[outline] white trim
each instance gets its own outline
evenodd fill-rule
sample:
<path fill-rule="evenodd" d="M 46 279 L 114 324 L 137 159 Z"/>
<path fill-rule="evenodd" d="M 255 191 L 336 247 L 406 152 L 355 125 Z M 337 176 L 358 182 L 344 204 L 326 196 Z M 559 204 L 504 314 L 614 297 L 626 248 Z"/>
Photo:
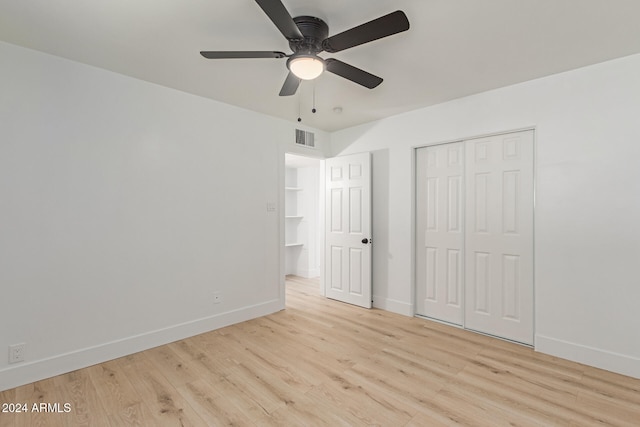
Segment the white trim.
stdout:
<path fill-rule="evenodd" d="M 307 276 L 305 277 L 310 278 L 316 278 L 320 277 L 320 273 L 321 269 L 319 268 L 313 268 L 311 269 L 305 271 L 305 272 Z"/>
<path fill-rule="evenodd" d="M 417 276 L 416 272 L 417 264 L 416 260 L 417 254 L 416 244 L 417 220 L 416 210 L 417 204 L 417 147 L 411 147 L 411 185 L 410 189 L 411 193 L 410 208 L 410 225 L 411 229 L 410 233 L 410 283 L 412 283 L 412 291 L 410 297 L 411 312 L 410 316 L 416 316 L 416 310 L 418 302 L 417 295 Z"/>
<path fill-rule="evenodd" d="M 463 142 L 468 140 L 484 138 L 503 135 L 514 133 L 529 131 L 534 131 L 534 135 L 537 130 L 537 125 L 530 125 L 532 126 L 527 126 L 513 129 L 486 133 L 477 135 L 461 137 L 453 139 L 441 141 L 431 142 L 426 142 L 421 144 L 410 146 L 414 151 L 418 149 L 423 148 L 430 146 L 441 145 L 458 142 Z"/>
<path fill-rule="evenodd" d="M 379 309 L 410 317 L 414 316 L 414 310 L 413 305 L 405 302 L 374 295 L 372 299 L 373 299 L 373 307 Z"/>
<path fill-rule="evenodd" d="M 0 371 L 0 391 L 6 390 L 26 384 L 104 362 L 169 343 L 238 323 L 270 314 L 284 309 L 284 301 L 277 299 L 267 302 L 175 325 L 169 327 L 90 347 L 18 365 L 13 365 Z"/>
<path fill-rule="evenodd" d="M 535 351 L 543 353 L 584 364 L 640 379 L 640 358 L 613 352 L 584 345 L 566 341 L 541 335 L 536 335 L 535 344 Z"/>
<path fill-rule="evenodd" d="M 532 272 L 533 288 L 533 311 L 532 316 L 533 326 L 532 330 L 533 336 L 533 342 L 530 344 L 535 350 L 537 325 L 538 297 L 537 276 L 536 272 L 537 268 L 537 258 L 536 254 L 537 248 L 537 241 L 536 237 L 537 229 L 537 210 L 536 203 L 538 187 L 537 181 L 538 175 L 538 161 L 537 157 L 538 133 L 537 127 L 532 127 L 531 130 L 533 134 L 532 139 L 533 137 L 533 168 L 532 172 L 533 186 L 533 198 L 532 203 L 533 210 L 532 215 L 532 258 L 533 268 Z"/>

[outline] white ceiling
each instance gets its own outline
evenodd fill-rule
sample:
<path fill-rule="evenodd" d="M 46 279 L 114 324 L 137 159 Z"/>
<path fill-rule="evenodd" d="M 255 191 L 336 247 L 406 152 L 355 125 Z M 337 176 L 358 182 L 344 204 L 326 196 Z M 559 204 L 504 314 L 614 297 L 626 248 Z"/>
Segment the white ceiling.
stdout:
<path fill-rule="evenodd" d="M 199 55 L 199 50 L 274 50 L 290 52 L 287 42 L 254 0 L 0 0 L 0 40 L 38 50 L 173 88 L 293 121 L 298 117 L 299 105 L 304 124 L 331 131 L 476 93 L 640 52 L 640 0 L 282 0 L 292 16 L 313 15 L 327 21 L 331 35 L 399 9 L 407 14 L 411 27 L 409 31 L 332 55 L 322 53 L 323 57 L 334 57 L 385 78 L 377 89 L 369 90 L 327 72 L 314 82 L 303 82 L 296 96 L 279 98 L 278 94 L 287 73 L 285 59 L 206 60 Z M 314 84 L 317 113 L 311 114 Z M 342 114 L 333 113 L 334 107 L 342 107 Z"/>

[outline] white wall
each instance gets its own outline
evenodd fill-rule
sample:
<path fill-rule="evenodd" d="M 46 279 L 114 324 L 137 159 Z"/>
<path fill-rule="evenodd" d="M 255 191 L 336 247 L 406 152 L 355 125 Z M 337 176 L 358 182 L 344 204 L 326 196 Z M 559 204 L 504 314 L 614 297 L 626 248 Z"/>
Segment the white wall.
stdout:
<path fill-rule="evenodd" d="M 640 300 L 640 127 L 640 54 L 464 98 L 332 134 L 333 155 L 373 151 L 373 189 L 374 241 L 373 253 L 374 301 L 377 306 L 406 314 L 413 313 L 414 288 L 412 269 L 412 155 L 414 147 L 499 132 L 531 127 L 536 128 L 537 176 L 535 224 L 536 350 L 640 378 L 640 317 L 637 312 Z"/>
<path fill-rule="evenodd" d="M 266 211 L 267 202 L 281 207 L 284 151 L 294 142 L 294 124 L 9 44 L 0 43 L 0 280 L 0 390 L 123 355 L 281 309 L 284 305 L 280 261 L 281 213 Z M 26 362 L 9 365 L 5 355 L 9 344 L 26 343 Z M 212 291 L 221 292 L 223 302 L 213 305 Z M 327 135 L 316 131 L 316 142 L 321 146 Z"/>

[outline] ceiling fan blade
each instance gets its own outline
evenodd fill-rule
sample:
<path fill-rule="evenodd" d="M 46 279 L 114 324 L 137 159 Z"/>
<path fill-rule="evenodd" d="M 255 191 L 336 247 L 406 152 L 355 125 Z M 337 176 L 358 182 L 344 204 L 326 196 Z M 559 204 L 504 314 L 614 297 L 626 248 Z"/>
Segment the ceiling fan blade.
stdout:
<path fill-rule="evenodd" d="M 295 94 L 300 84 L 301 80 L 297 77 L 291 72 L 289 72 L 281 90 L 278 96 L 290 96 Z"/>
<path fill-rule="evenodd" d="M 345 63 L 336 59 L 330 58 L 325 60 L 326 70 L 363 86 L 372 89 L 382 83 L 383 79 L 358 68 Z"/>
<path fill-rule="evenodd" d="M 303 36 L 287 10 L 280 0 L 255 0 L 257 3 L 285 37 L 289 40 L 296 39 L 303 39 Z"/>
<path fill-rule="evenodd" d="M 409 22 L 407 17 L 403 12 L 398 10 L 389 14 L 363 24 L 330 37 L 323 41 L 322 45 L 325 51 L 332 53 L 338 52 L 353 47 L 408 30 L 409 28 Z"/>
<path fill-rule="evenodd" d="M 246 58 L 282 58 L 287 56 L 284 52 L 272 51 L 201 51 L 200 54 L 204 57 L 208 59 L 223 59 Z"/>

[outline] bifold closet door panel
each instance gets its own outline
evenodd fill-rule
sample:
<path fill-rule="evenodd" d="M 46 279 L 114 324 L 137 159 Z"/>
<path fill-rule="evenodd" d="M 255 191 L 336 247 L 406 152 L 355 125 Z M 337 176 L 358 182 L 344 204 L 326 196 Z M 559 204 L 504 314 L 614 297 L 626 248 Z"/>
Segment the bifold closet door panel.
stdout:
<path fill-rule="evenodd" d="M 527 344 L 533 344 L 533 193 L 534 189 L 533 174 L 533 131 L 520 132 L 465 141 L 465 190 L 467 195 L 465 213 L 465 327 L 471 329 Z"/>
<path fill-rule="evenodd" d="M 463 272 L 464 260 L 462 249 L 463 243 L 463 176 L 464 160 L 462 143 L 451 143 L 426 147 L 417 150 L 416 157 L 416 287 L 416 313 L 422 315 L 456 324 L 462 325 Z"/>

